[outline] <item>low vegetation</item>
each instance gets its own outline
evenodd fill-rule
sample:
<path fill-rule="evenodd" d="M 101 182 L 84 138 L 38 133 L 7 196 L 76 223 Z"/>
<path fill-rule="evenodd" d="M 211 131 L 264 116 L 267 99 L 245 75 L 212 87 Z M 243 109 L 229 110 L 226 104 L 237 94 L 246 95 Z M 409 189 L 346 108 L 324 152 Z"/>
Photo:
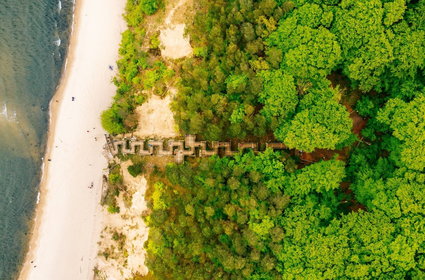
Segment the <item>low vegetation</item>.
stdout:
<path fill-rule="evenodd" d="M 136 177 L 139 175 L 143 173 L 143 169 L 144 165 L 143 163 L 134 163 L 136 164 L 131 165 L 128 167 L 128 171 L 131 176 Z"/>
<path fill-rule="evenodd" d="M 106 184 L 107 188 L 103 197 L 102 201 L 102 205 L 106 205 L 107 209 L 111 214 L 120 212 L 120 208 L 117 204 L 117 198 L 119 195 L 121 190 L 125 188 L 123 184 L 123 178 L 121 172 L 121 168 L 119 164 L 114 162 L 110 163 L 108 180 Z"/>

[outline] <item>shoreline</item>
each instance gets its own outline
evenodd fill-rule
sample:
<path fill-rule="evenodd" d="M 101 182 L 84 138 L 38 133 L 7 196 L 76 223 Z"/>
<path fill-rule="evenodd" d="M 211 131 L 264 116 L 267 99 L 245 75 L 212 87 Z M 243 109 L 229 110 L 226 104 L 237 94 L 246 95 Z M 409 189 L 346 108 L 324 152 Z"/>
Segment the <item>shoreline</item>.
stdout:
<path fill-rule="evenodd" d="M 48 257 L 44 258 L 46 253 L 50 255 L 50 260 L 57 260 L 58 256 L 69 248 L 71 252 L 74 244 L 65 244 L 67 239 L 72 239 L 74 232 L 68 232 L 68 238 L 64 235 L 66 228 L 56 228 L 57 222 L 71 217 L 79 225 L 78 219 L 87 219 L 83 216 L 73 213 L 80 207 L 79 200 L 72 201 L 73 197 L 80 198 L 81 194 L 74 194 L 73 186 L 78 182 L 73 182 L 71 174 L 62 179 L 60 175 L 55 178 L 55 171 L 60 171 L 66 173 L 67 155 L 62 155 L 61 149 L 57 149 L 60 144 L 75 163 L 80 146 L 88 146 L 85 152 L 80 151 L 81 163 L 91 157 L 94 163 L 88 165 L 101 172 L 105 167 L 106 160 L 98 148 L 103 148 L 103 137 L 97 137 L 98 141 L 88 144 L 84 141 L 71 141 L 71 145 L 62 144 L 64 139 L 70 136 L 79 136 L 80 140 L 87 137 L 85 132 L 87 127 L 94 127 L 90 138 L 95 138 L 100 132 L 103 136 L 103 130 L 100 125 L 100 112 L 107 108 L 116 89 L 109 78 L 105 86 L 105 75 L 96 77 L 101 64 L 105 62 L 103 73 L 112 77 L 116 74 L 108 69 L 108 65 L 115 65 L 118 55 L 118 48 L 121 37 L 121 32 L 125 30 L 125 23 L 121 16 L 125 4 L 125 0 L 96 0 L 92 1 L 82 0 L 77 0 L 74 7 L 67 55 L 59 82 L 56 91 L 49 104 L 49 126 L 45 152 L 41 169 L 41 175 L 38 194 L 39 200 L 36 205 L 30 227 L 30 235 L 27 243 L 24 260 L 21 264 L 18 279 L 41 279 L 50 280 L 49 275 L 57 277 L 62 274 L 61 279 L 76 279 L 75 265 L 68 268 L 74 271 L 63 271 L 57 266 L 49 261 Z M 82 228 L 83 233 L 91 234 L 91 239 L 99 238 L 96 234 L 100 222 L 99 199 L 92 200 L 100 197 L 101 184 L 96 184 L 92 192 L 82 198 L 88 201 L 85 213 L 94 214 L 95 224 L 91 224 L 91 232 L 85 232 Z M 89 99 L 99 100 L 99 104 L 94 104 L 90 100 L 78 103 L 68 99 L 70 94 L 75 95 L 79 98 L 88 98 L 75 90 L 85 90 L 84 94 L 90 94 Z M 91 37 L 96 37 L 98 31 L 104 42 L 113 41 L 117 44 L 93 45 Z M 47 234 L 53 238 L 62 237 L 57 244 L 63 244 L 62 248 L 56 247 L 54 243 L 45 249 L 45 243 L 50 243 Z M 58 197 L 58 187 L 52 188 L 59 183 L 64 190 L 69 192 L 70 197 L 65 196 Z M 96 242 L 92 242 L 92 248 L 83 248 L 88 255 L 96 254 Z M 68 129 L 63 127 L 64 123 L 71 126 L 70 130 L 81 129 L 80 135 L 68 133 Z M 84 269 L 88 279 L 91 264 L 90 259 Z M 76 114 L 81 113 L 84 117 L 79 119 L 73 114 L 62 113 L 68 111 Z M 87 123 L 81 123 L 81 119 L 86 122 L 84 112 L 89 113 Z M 74 164 L 73 169 L 88 169 Z M 92 60 L 88 61 L 84 59 L 90 52 Z M 88 73 L 94 75 L 90 78 L 80 76 Z M 92 52 L 97 46 L 103 49 L 98 52 Z M 67 148 L 76 148 L 75 152 L 66 151 Z M 92 179 L 97 175 L 85 172 Z M 69 262 L 64 256 L 59 261 Z M 69 212 L 70 216 L 57 215 Z M 82 276 L 81 263 L 78 275 Z M 84 68 L 82 72 L 74 68 Z M 76 252 L 72 252 L 68 255 L 74 256 Z M 94 132 L 95 127 L 99 133 Z M 67 178 L 72 180 L 64 182 Z M 111 20 L 111 16 L 116 20 Z"/>
<path fill-rule="evenodd" d="M 56 120 L 62 101 L 64 89 L 68 81 L 69 71 L 68 69 L 72 67 L 74 53 L 77 42 L 78 24 L 76 21 L 80 16 L 81 1 L 87 1 L 85 0 L 76 0 L 74 3 L 72 18 L 70 29 L 69 42 L 66 59 L 61 70 L 62 73 L 54 94 L 49 103 L 49 119 L 45 151 L 40 168 L 41 170 L 41 174 L 36 203 L 32 220 L 29 226 L 30 234 L 27 244 L 24 260 L 21 264 L 18 279 L 26 279 L 28 278 L 30 266 L 28 265 L 34 257 L 35 253 L 34 250 L 37 246 L 41 222 L 40 221 L 43 215 L 43 210 L 45 203 L 47 190 L 46 185 L 49 170 L 48 165 L 48 159 L 50 158 L 53 145 L 56 124 Z M 59 99 L 59 103 L 53 101 Z"/>

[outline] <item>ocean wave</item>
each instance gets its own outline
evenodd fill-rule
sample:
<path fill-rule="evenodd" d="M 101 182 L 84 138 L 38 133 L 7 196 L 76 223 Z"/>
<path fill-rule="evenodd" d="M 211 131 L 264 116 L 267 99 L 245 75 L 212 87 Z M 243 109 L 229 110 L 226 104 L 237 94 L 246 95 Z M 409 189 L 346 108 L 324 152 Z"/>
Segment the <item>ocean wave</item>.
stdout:
<path fill-rule="evenodd" d="M 4 103 L 0 112 L 0 116 L 7 120 L 8 121 L 12 122 L 16 122 L 17 120 L 17 115 L 16 111 L 9 112 L 8 108 L 6 104 L 7 103 Z"/>

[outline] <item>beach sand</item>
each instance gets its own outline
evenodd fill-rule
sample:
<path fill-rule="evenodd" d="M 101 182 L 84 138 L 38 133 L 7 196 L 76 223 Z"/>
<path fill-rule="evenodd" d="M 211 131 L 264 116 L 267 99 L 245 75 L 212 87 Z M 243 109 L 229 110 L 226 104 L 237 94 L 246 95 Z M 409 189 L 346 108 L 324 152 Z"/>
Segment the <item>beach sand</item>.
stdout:
<path fill-rule="evenodd" d="M 44 162 L 44 170 L 40 190 L 40 201 L 36 210 L 32 236 L 29 245 L 29 249 L 19 279 L 46 280 L 66 280 L 93 279 L 93 261 L 97 253 L 97 243 L 101 229 L 102 211 L 99 203 L 102 185 L 102 172 L 108 163 L 103 155 L 103 147 L 105 143 L 104 132 L 100 124 L 100 113 L 110 105 L 115 88 L 111 81 L 115 71 L 121 32 L 126 28 L 122 15 L 124 11 L 125 0 L 77 0 L 74 24 L 66 69 L 57 92 L 51 102 L 51 121 L 49 131 L 47 150 Z M 114 71 L 109 70 L 109 65 L 114 65 Z"/>

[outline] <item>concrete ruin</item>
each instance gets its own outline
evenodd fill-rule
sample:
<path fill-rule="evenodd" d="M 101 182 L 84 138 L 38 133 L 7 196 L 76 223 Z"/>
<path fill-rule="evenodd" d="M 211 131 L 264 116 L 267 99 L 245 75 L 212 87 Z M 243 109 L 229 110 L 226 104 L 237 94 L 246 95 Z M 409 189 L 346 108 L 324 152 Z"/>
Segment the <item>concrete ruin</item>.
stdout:
<path fill-rule="evenodd" d="M 250 149 L 256 152 L 270 148 L 274 150 L 282 150 L 288 148 L 282 143 L 265 143 L 263 146 L 258 143 L 238 143 L 236 150 L 232 149 L 231 142 L 225 142 L 213 141 L 209 142 L 205 141 L 196 141 L 196 135 L 189 135 L 185 136 L 185 140 L 163 139 L 162 140 L 140 139 L 134 137 L 128 138 L 115 138 L 109 135 L 105 135 L 108 149 L 113 156 L 120 154 L 137 154 L 143 156 L 174 156 L 177 163 L 182 163 L 186 157 L 204 157 L 216 155 L 228 156 L 232 156 L 237 153 L 246 149 Z"/>

